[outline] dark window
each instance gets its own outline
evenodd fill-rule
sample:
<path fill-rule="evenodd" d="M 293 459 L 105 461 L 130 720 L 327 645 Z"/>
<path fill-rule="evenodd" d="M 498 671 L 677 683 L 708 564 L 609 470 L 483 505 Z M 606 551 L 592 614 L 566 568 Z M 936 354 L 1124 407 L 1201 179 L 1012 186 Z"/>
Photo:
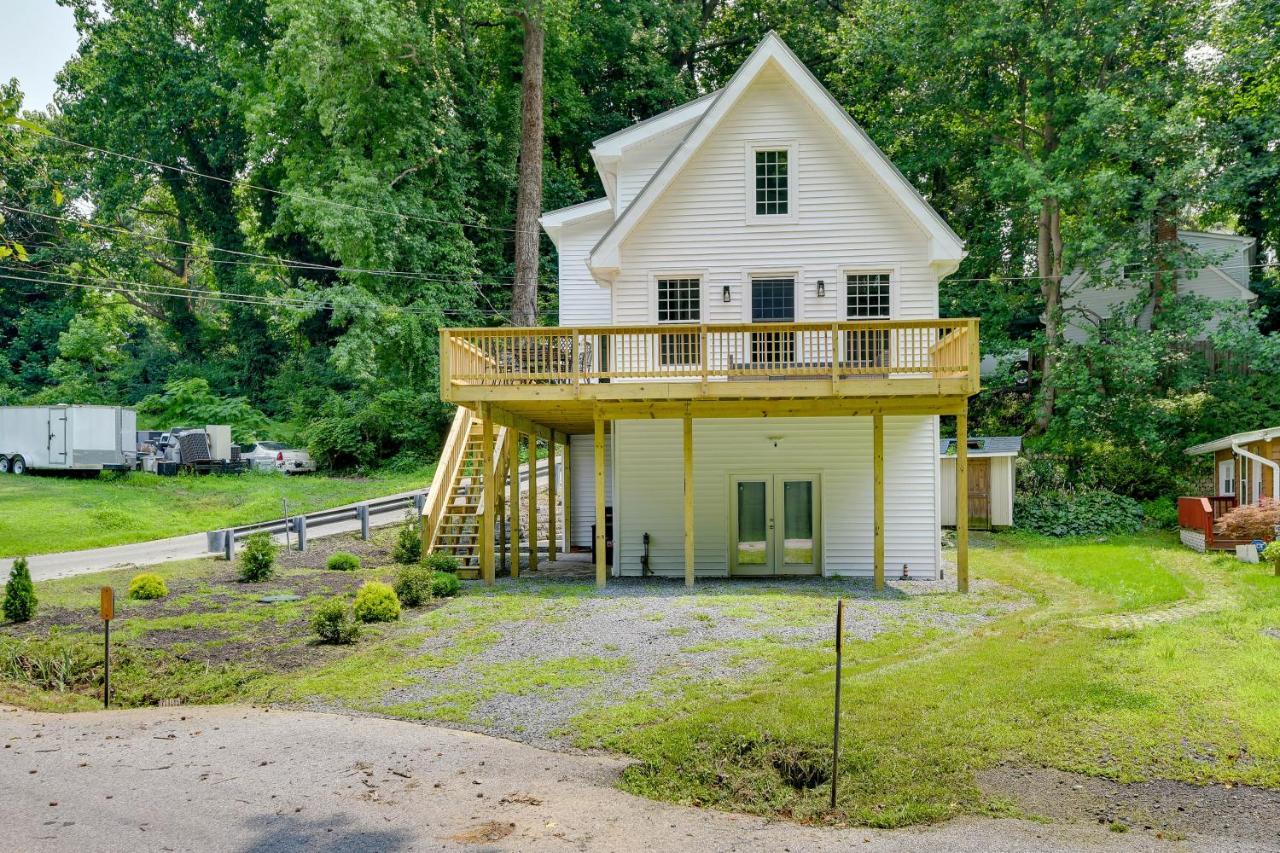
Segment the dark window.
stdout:
<path fill-rule="evenodd" d="M 658 318 L 659 323 L 700 323 L 700 297 L 701 283 L 699 278 L 672 278 L 657 280 Z M 698 334 L 660 334 L 659 339 L 659 358 L 661 366 L 675 366 L 699 364 L 701 357 Z"/>
<path fill-rule="evenodd" d="M 788 151 L 784 149 L 777 150 L 761 150 L 755 152 L 755 212 L 757 216 L 778 215 L 785 215 L 789 213 Z"/>
<path fill-rule="evenodd" d="M 867 320 L 888 319 L 891 315 L 890 276 L 886 273 L 848 274 L 846 280 L 846 297 L 847 317 L 851 320 Z M 845 357 L 849 366 L 857 368 L 879 368 L 888 364 L 889 344 L 889 329 L 854 329 L 846 332 Z"/>
<path fill-rule="evenodd" d="M 752 280 L 752 323 L 789 323 L 795 320 L 795 283 L 793 278 L 763 278 Z M 757 364 L 792 363 L 795 359 L 795 339 L 793 334 L 788 332 L 752 333 L 752 361 Z"/>

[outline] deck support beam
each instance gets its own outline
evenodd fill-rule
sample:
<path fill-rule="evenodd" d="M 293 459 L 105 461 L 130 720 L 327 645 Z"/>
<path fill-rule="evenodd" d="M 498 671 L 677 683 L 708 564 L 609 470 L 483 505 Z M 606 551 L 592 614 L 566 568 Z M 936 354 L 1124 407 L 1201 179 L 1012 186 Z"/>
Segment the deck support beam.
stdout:
<path fill-rule="evenodd" d="M 683 460 L 684 482 L 683 505 L 684 535 L 685 587 L 693 588 L 695 579 L 694 487 L 693 466 L 693 419 L 687 413 L 683 420 Z"/>
<path fill-rule="evenodd" d="M 507 464 L 509 475 L 509 490 L 507 503 L 510 533 L 510 552 L 511 578 L 519 578 L 520 556 L 520 505 L 519 460 L 520 433 L 508 427 Z"/>
<path fill-rule="evenodd" d="M 969 587 L 968 556 L 969 524 L 967 430 L 967 401 L 965 407 L 956 417 L 956 487 L 956 556 L 957 588 L 958 592 L 967 593 Z"/>
<path fill-rule="evenodd" d="M 528 513 L 527 530 L 529 553 L 529 572 L 537 572 L 538 554 L 538 513 L 537 498 L 538 492 L 536 476 L 537 458 L 537 443 L 538 437 L 536 433 L 530 432 L 527 437 L 528 502 Z"/>
<path fill-rule="evenodd" d="M 501 487 L 496 481 L 494 451 L 494 427 L 489 415 L 489 406 L 486 404 L 481 406 L 482 428 L 482 468 L 481 485 L 483 497 L 482 513 L 479 526 L 479 539 L 478 548 L 480 563 L 481 576 L 486 586 L 495 584 L 494 553 L 496 498 L 496 490 Z"/>
<path fill-rule="evenodd" d="M 548 470 L 549 474 L 548 505 L 549 512 L 548 559 L 552 561 L 557 560 L 557 480 L 556 457 L 556 434 L 553 432 L 548 442 Z"/>
<path fill-rule="evenodd" d="M 885 506 L 884 443 L 884 415 L 876 414 L 873 418 L 873 500 L 874 558 L 873 565 L 875 591 L 883 590 L 885 585 Z"/>
<path fill-rule="evenodd" d="M 605 498 L 605 435 L 604 431 L 605 421 L 598 413 L 594 418 L 594 462 L 595 484 L 595 544 L 596 582 L 598 587 L 602 588 L 606 585 L 607 577 Z"/>

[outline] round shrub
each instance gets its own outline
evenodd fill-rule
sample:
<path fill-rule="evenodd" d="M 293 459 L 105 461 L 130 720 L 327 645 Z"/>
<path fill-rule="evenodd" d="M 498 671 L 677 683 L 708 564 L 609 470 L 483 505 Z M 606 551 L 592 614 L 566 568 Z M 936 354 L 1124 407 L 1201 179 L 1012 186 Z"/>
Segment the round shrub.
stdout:
<path fill-rule="evenodd" d="M 460 582 L 456 575 L 448 572 L 438 572 L 433 575 L 431 585 L 431 592 L 433 596 L 438 598 L 451 597 L 457 595 L 460 590 Z"/>
<path fill-rule="evenodd" d="M 1143 508 L 1131 498 L 1101 489 L 1088 489 L 1075 491 L 1052 491 L 1019 496 L 1015 503 L 1014 518 L 1016 527 L 1050 536 L 1061 537 L 1065 536 L 1130 533 L 1140 530 L 1143 523 Z"/>
<path fill-rule="evenodd" d="M 358 570 L 361 566 L 360 558 L 356 555 L 348 552 L 338 551 L 329 556 L 326 562 L 326 567 L 331 570 L 346 571 L 353 571 Z"/>
<path fill-rule="evenodd" d="M 130 581 L 128 589 L 128 598 L 138 600 L 151 600 L 166 597 L 169 592 L 166 584 L 162 577 L 153 573 L 143 573 L 136 576 Z"/>
<path fill-rule="evenodd" d="M 6 584 L 3 605 L 3 612 L 6 619 L 15 623 L 28 621 L 35 615 L 37 600 L 34 585 L 30 575 L 27 559 L 23 557 L 17 557 L 12 565 L 9 578 Z"/>
<path fill-rule="evenodd" d="M 336 644 L 345 644 L 353 642 L 358 635 L 359 627 L 342 597 L 335 597 L 322 602 L 317 608 L 312 619 L 312 628 L 322 642 Z"/>
<path fill-rule="evenodd" d="M 407 607 L 418 607 L 430 600 L 432 596 L 433 584 L 433 573 L 431 569 L 421 565 L 403 566 L 399 571 L 393 585 L 394 591 L 400 602 Z"/>
<path fill-rule="evenodd" d="M 446 572 L 456 574 L 460 565 L 458 559 L 453 555 L 444 551 L 432 551 L 425 559 L 425 565 L 433 571 L 438 572 Z"/>
<path fill-rule="evenodd" d="M 394 590 L 390 585 L 375 581 L 365 582 L 357 593 L 354 605 L 354 615 L 360 622 L 381 622 L 394 621 L 400 617 L 401 606 Z"/>
<path fill-rule="evenodd" d="M 277 548 L 268 532 L 258 532 L 246 538 L 244 547 L 240 555 L 239 570 L 240 580 L 244 582 L 261 582 L 270 579 L 274 573 Z"/>

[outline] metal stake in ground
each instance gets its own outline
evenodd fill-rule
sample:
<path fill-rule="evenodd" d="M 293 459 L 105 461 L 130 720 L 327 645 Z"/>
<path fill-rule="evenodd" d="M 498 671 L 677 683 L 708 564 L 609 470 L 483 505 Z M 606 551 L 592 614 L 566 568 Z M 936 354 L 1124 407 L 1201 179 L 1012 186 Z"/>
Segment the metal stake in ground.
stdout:
<path fill-rule="evenodd" d="M 287 498 L 282 498 L 283 509 L 284 529 L 286 540 L 286 550 L 288 550 L 290 543 L 289 537 L 291 520 L 289 513 L 289 507 Z"/>
<path fill-rule="evenodd" d="M 833 741 L 833 753 L 831 773 L 830 809 L 834 810 L 836 806 L 839 752 L 841 698 L 842 664 L 843 632 L 843 598 L 837 600 L 836 631 L 835 647 L 836 651 L 835 686 Z"/>
<path fill-rule="evenodd" d="M 104 624 L 104 691 L 103 695 L 104 709 L 109 708 L 110 696 L 110 623 L 114 616 L 114 592 L 110 586 L 103 586 L 100 590 L 100 614 Z"/>

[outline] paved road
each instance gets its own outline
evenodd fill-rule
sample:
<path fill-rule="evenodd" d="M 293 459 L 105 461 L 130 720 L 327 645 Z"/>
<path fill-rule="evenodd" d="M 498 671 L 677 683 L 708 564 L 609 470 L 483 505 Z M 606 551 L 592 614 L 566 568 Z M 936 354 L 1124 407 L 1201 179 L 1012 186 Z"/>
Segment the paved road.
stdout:
<path fill-rule="evenodd" d="M 28 563 L 33 579 L 39 581 L 80 575 L 128 565 L 145 566 L 176 560 L 193 559 L 210 555 L 205 532 L 169 538 L 102 548 L 29 556 Z M 343 519 L 307 526 L 309 540 L 360 530 L 359 522 L 354 519 Z M 403 510 L 371 515 L 371 527 L 378 527 L 400 522 L 403 518 Z M 12 558 L 0 558 L 0 574 L 6 577 L 12 562 Z M 538 480 L 544 484 L 546 479 L 546 460 L 540 460 L 538 467 Z M 388 495 L 383 498 L 410 497 L 418 491 Z M 521 479 L 527 482 L 527 465 L 521 467 Z M 285 541 L 282 534 L 274 537 L 279 544 Z M 345 508 L 353 508 L 357 504 L 348 504 Z"/>
<path fill-rule="evenodd" d="M 0 851 L 388 851 L 433 849 L 563 851 L 816 851 L 1051 853 L 1058 851 L 1119 851 L 1250 850 L 1207 837 L 1169 843 L 1137 832 L 1119 836 L 1095 825 L 1068 825 L 968 818 L 924 829 L 894 832 L 817 828 L 659 803 L 627 795 L 613 786 L 625 763 L 614 757 L 554 753 L 488 736 L 383 719 L 226 706 L 54 715 L 0 708 Z"/>

